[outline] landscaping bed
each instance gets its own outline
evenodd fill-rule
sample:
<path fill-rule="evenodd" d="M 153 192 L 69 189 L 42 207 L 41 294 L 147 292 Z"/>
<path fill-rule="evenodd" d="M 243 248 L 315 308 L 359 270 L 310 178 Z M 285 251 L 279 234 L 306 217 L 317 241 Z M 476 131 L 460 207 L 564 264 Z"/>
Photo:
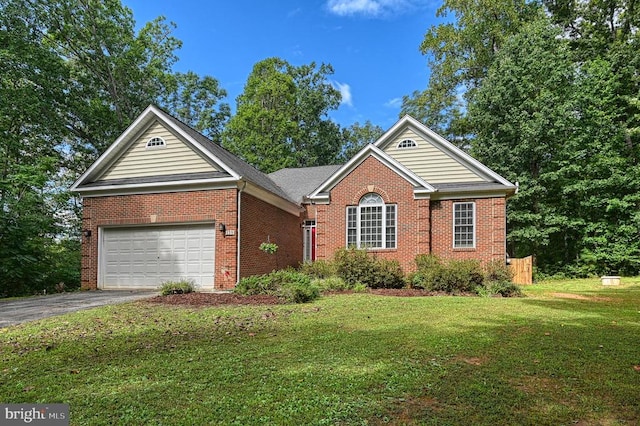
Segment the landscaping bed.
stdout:
<path fill-rule="evenodd" d="M 283 303 L 278 297 L 269 295 L 242 295 L 234 293 L 203 293 L 194 292 L 183 294 L 174 294 L 162 296 L 157 296 L 149 300 L 150 303 L 170 305 L 180 305 L 208 307 L 211 306 L 236 305 L 274 305 Z"/>

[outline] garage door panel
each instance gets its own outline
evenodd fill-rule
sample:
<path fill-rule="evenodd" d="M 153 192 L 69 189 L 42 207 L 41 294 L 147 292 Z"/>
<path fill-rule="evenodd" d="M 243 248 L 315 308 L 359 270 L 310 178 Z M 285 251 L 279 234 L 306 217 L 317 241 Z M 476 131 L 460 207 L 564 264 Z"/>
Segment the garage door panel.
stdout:
<path fill-rule="evenodd" d="M 101 259 L 101 288 L 138 288 L 155 289 L 165 280 L 192 279 L 200 290 L 213 289 L 215 266 L 215 229 L 213 225 L 175 225 L 177 226 L 134 228 L 103 228 Z"/>

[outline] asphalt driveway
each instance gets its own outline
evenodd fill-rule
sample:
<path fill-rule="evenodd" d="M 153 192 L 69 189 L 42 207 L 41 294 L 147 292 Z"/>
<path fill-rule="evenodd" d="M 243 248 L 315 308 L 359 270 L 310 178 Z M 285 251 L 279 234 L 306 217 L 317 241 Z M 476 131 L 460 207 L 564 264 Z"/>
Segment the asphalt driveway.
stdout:
<path fill-rule="evenodd" d="M 105 305 L 122 303 L 152 297 L 159 293 L 155 291 L 82 291 L 42 296 L 29 297 L 4 301 L 0 299 L 0 328 L 62 314 Z"/>

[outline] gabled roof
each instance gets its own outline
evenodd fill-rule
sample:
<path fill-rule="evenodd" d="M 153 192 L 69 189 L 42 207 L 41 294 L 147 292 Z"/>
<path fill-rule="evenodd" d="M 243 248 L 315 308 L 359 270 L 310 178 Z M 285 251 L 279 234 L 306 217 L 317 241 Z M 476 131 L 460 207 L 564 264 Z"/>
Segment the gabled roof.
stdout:
<path fill-rule="evenodd" d="M 186 187 L 196 184 L 200 186 L 223 184 L 235 184 L 239 181 L 248 182 L 275 195 L 289 202 L 294 202 L 291 198 L 267 176 L 250 165 L 213 142 L 194 129 L 154 105 L 150 105 L 89 168 L 72 186 L 70 190 L 79 192 L 84 195 L 90 194 L 95 195 L 117 190 L 124 190 L 132 193 L 137 189 L 167 188 Z M 121 156 L 134 141 L 137 135 L 155 121 L 158 121 L 178 135 L 197 153 L 216 166 L 221 171 L 208 173 L 186 173 L 171 175 L 137 178 L 104 180 L 100 179 L 101 175 Z"/>
<path fill-rule="evenodd" d="M 386 132 L 374 143 L 366 146 L 348 162 L 329 176 L 309 195 L 308 199 L 315 202 L 329 202 L 329 191 L 370 156 L 375 158 L 414 186 L 414 197 L 419 198 L 473 196 L 493 196 L 497 194 L 507 195 L 516 191 L 516 186 L 469 155 L 427 127 L 410 116 L 406 115 Z M 409 129 L 416 133 L 457 162 L 482 178 L 484 182 L 457 182 L 432 184 L 426 181 L 400 162 L 383 151 L 389 144 L 397 140 L 400 135 Z"/>
<path fill-rule="evenodd" d="M 375 158 L 410 183 L 414 188 L 414 195 L 417 196 L 428 194 L 437 191 L 434 187 L 416 175 L 373 144 L 368 144 L 362 149 L 348 162 L 330 176 L 318 187 L 310 194 L 308 198 L 313 201 L 320 202 L 327 202 L 329 197 L 327 192 L 329 191 L 370 156 Z"/>
<path fill-rule="evenodd" d="M 291 196 L 271 180 L 268 176 L 213 142 L 194 129 L 154 105 L 150 105 L 89 168 L 70 188 L 86 197 L 95 196 L 212 189 L 237 188 L 293 214 L 299 214 L 302 208 Z M 132 146 L 139 135 L 151 126 L 154 122 L 158 122 L 177 136 L 197 154 L 213 165 L 211 172 L 185 173 L 115 179 L 101 179 L 104 173 Z"/>
<path fill-rule="evenodd" d="M 465 167 L 483 178 L 488 182 L 496 182 L 511 190 L 515 190 L 515 185 L 472 157 L 432 130 L 409 115 L 406 115 L 397 122 L 374 143 L 375 146 L 383 150 L 392 142 L 404 131 L 409 128 L 416 133 Z"/>

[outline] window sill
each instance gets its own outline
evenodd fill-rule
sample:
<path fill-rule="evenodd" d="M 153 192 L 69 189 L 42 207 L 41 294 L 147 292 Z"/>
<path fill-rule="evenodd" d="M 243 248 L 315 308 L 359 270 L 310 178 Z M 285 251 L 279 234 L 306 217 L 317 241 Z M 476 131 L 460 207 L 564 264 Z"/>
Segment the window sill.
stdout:
<path fill-rule="evenodd" d="M 397 248 L 366 248 L 363 250 L 366 250 L 368 252 L 373 252 L 377 253 L 384 252 L 393 252 L 397 251 Z"/>
<path fill-rule="evenodd" d="M 471 252 L 476 251 L 476 249 L 475 247 L 463 248 L 455 248 L 454 246 L 453 251 L 458 252 Z"/>

